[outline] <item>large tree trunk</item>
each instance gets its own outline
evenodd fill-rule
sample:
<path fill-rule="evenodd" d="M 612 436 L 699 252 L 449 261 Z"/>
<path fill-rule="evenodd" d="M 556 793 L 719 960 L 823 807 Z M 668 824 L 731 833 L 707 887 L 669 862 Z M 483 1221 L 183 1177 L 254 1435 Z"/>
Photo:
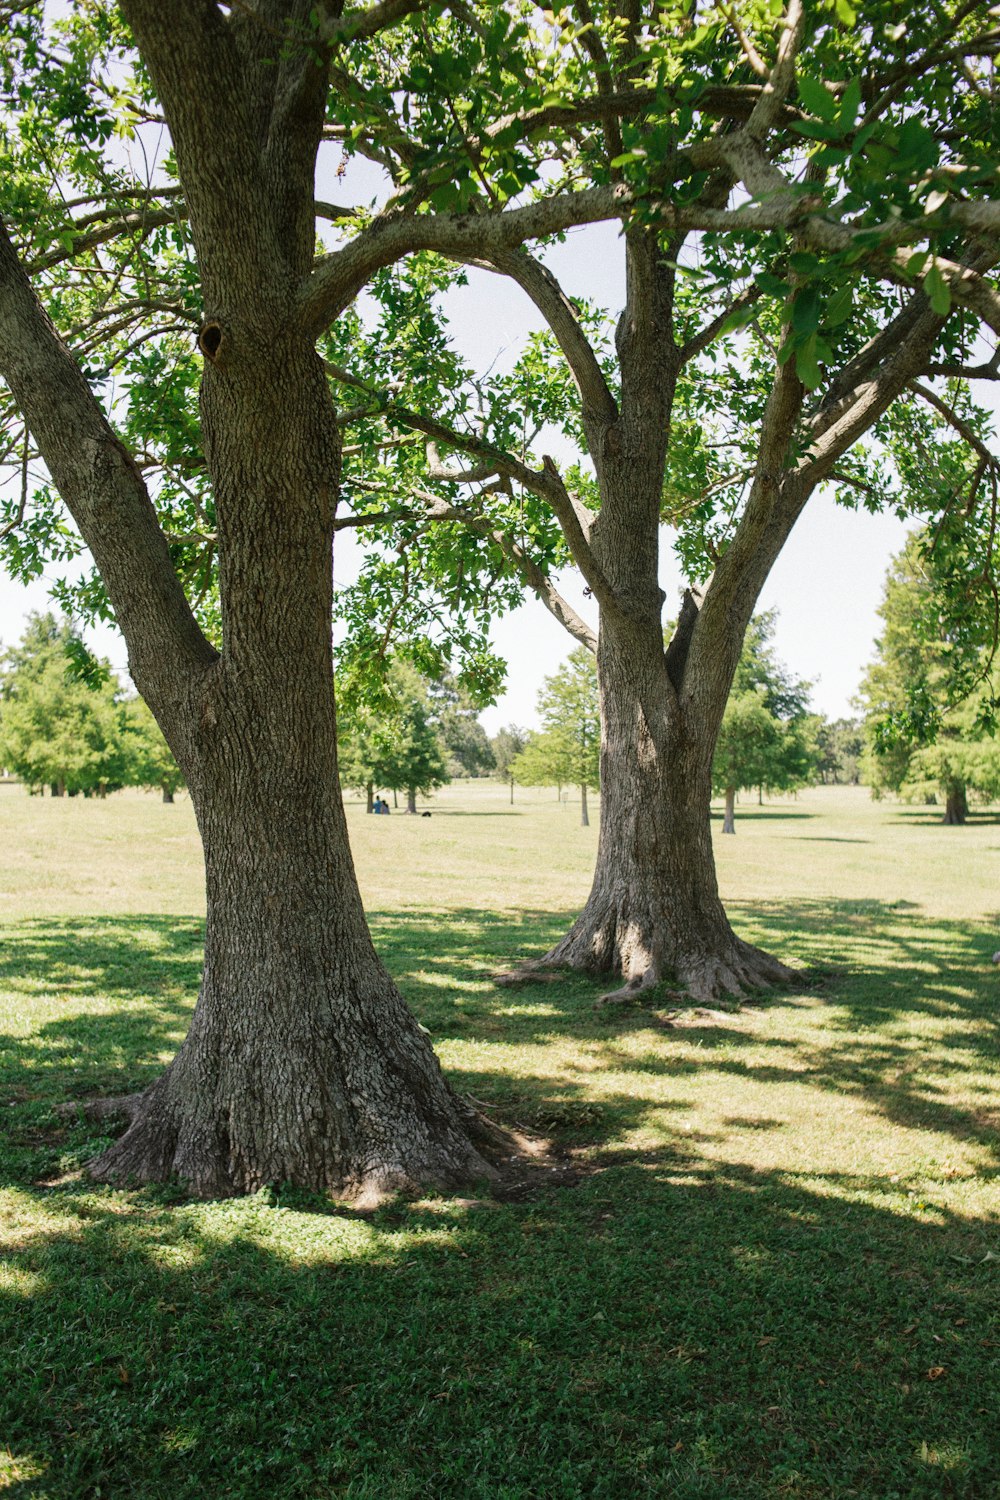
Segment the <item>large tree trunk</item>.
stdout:
<path fill-rule="evenodd" d="M 728 786 L 725 790 L 724 818 L 721 833 L 729 835 L 735 835 L 735 805 L 736 789 Z"/>
<path fill-rule="evenodd" d="M 425 1182 L 450 1185 L 491 1174 L 469 1139 L 470 1112 L 452 1095 L 427 1039 L 373 951 L 357 889 L 336 778 L 330 682 L 295 682 L 282 692 L 283 665 L 278 662 L 266 692 L 227 694 L 213 742 L 211 772 L 192 788 L 205 851 L 208 908 L 203 983 L 190 1031 L 173 1063 L 142 1097 L 129 1131 L 91 1167 L 95 1177 L 121 1182 L 179 1179 L 202 1197 L 252 1192 L 265 1184 L 292 1183 L 358 1199 Z"/>
<path fill-rule="evenodd" d="M 417 811 L 416 800 L 416 789 L 411 787 L 407 789 L 407 800 L 406 811 L 408 814 L 415 815 Z"/>
<path fill-rule="evenodd" d="M 621 974 L 626 985 L 607 998 L 628 998 L 668 978 L 702 1001 L 790 980 L 791 970 L 738 938 L 731 929 L 719 895 L 710 828 L 712 736 L 671 689 L 656 614 L 644 626 L 603 618 L 598 655 L 602 711 L 602 804 L 595 880 L 585 907 L 568 935 L 541 961 L 544 966 L 568 966 L 598 974 Z"/>
<path fill-rule="evenodd" d="M 943 821 L 946 825 L 959 826 L 965 823 L 968 812 L 967 796 L 964 784 L 952 784 L 947 791 L 946 807 Z"/>

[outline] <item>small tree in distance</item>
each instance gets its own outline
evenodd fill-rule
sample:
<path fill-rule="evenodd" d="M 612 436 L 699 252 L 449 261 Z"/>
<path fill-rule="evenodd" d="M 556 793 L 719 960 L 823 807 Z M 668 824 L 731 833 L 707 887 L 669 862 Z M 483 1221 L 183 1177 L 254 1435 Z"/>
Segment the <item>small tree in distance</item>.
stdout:
<path fill-rule="evenodd" d="M 514 762 L 526 747 L 528 740 L 528 731 L 516 725 L 512 724 L 501 728 L 490 742 L 494 758 L 494 773 L 497 778 L 509 784 L 511 805 L 514 800 L 514 787 L 515 783 Z"/>
<path fill-rule="evenodd" d="M 5 653 L 0 679 L 0 759 L 31 791 L 40 792 L 47 785 L 54 796 L 80 793 L 102 796 L 128 783 L 128 774 L 115 686 L 105 668 L 91 661 L 67 619 L 58 623 L 52 614 L 31 615 L 21 643 Z M 80 675 L 79 662 L 96 670 L 89 685 Z"/>
<path fill-rule="evenodd" d="M 583 647 L 575 649 L 561 668 L 545 680 L 538 697 L 538 707 L 543 726 L 542 731 L 531 735 L 525 748 L 512 762 L 511 773 L 521 783 L 531 785 L 577 785 L 581 794 L 581 825 L 589 827 L 588 790 L 596 790 L 600 786 L 599 771 L 601 732 L 598 684 L 594 657 Z"/>
<path fill-rule="evenodd" d="M 810 683 L 795 678 L 775 655 L 773 643 L 775 611 L 765 611 L 751 618 L 718 738 L 712 768 L 713 790 L 726 798 L 722 833 L 735 835 L 735 800 L 738 790 L 753 788 L 785 792 L 806 784 L 815 771 L 815 751 L 810 742 L 815 721 L 806 713 Z"/>
<path fill-rule="evenodd" d="M 415 814 L 417 793 L 424 795 L 450 781 L 445 749 L 436 726 L 427 686 L 412 666 L 396 660 L 387 678 L 387 697 L 375 708 L 360 708 L 342 720 L 338 746 L 338 758 L 342 783 L 365 790 L 370 813 L 375 784 L 407 793 L 406 813 Z"/>

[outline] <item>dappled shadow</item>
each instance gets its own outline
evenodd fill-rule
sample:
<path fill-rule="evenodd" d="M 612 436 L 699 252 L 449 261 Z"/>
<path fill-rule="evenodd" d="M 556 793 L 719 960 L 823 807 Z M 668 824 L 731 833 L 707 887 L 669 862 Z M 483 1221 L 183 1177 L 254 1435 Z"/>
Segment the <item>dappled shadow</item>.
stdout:
<path fill-rule="evenodd" d="M 992 1224 L 940 1214 L 918 1217 L 890 1184 L 838 1173 L 811 1178 L 711 1162 L 680 1138 L 654 1151 L 602 1159 L 578 1184 L 512 1203 L 475 1198 L 397 1202 L 368 1217 L 307 1214 L 277 1195 L 223 1205 L 166 1204 L 155 1195 L 68 1187 L 20 1195 L 44 1227 L 10 1245 L 0 1303 L 0 1349 L 17 1376 L 0 1383 L 0 1427 L 13 1469 L 6 1493 L 66 1500 L 99 1495 L 308 1499 L 320 1495 L 454 1500 L 635 1494 L 774 1500 L 789 1494 L 985 1498 L 1000 1482 L 991 1392 L 998 1340 Z"/>
<path fill-rule="evenodd" d="M 650 1105 L 642 1097 L 641 1078 L 692 1080 L 715 1073 L 759 1083 L 800 1084 L 858 1099 L 891 1121 L 977 1143 L 1000 1161 L 1000 1114 L 993 1098 L 979 1099 L 953 1086 L 971 1068 L 997 1069 L 1000 1055 L 995 969 L 990 962 L 997 935 L 985 924 L 952 920 L 929 923 L 910 902 L 799 900 L 734 906 L 736 930 L 812 973 L 813 986 L 761 995 L 738 1016 L 692 1009 L 670 1018 L 675 996 L 653 997 L 652 1007 L 596 1008 L 602 981 L 562 974 L 514 989 L 496 987 L 492 975 L 519 958 L 544 953 L 565 929 L 571 914 L 548 911 L 498 914 L 471 908 L 444 913 L 370 912 L 376 945 L 419 1019 L 428 1028 L 457 1086 L 516 1124 L 547 1132 L 565 1109 L 568 1127 L 608 1138 L 641 1124 Z M 52 1121 L 53 1103 L 137 1090 L 151 1081 L 183 1037 L 200 976 L 202 925 L 189 919 L 146 918 L 33 922 L 8 932 L 0 957 L 3 986 L 28 993 L 102 1002 L 78 1015 L 45 1019 L 30 1036 L 5 1039 L 2 1060 L 10 1127 L 7 1181 L 31 1182 L 71 1168 L 97 1149 L 94 1126 Z M 582 1119 L 587 1079 L 604 1070 L 635 1077 L 640 1101 L 633 1108 L 601 1104 L 591 1120 Z M 822 1025 L 801 1036 L 761 1035 L 758 1013 L 798 1005 L 822 1011 Z M 579 1094 L 572 1066 L 535 1076 L 513 1049 L 568 1044 L 583 1058 Z"/>

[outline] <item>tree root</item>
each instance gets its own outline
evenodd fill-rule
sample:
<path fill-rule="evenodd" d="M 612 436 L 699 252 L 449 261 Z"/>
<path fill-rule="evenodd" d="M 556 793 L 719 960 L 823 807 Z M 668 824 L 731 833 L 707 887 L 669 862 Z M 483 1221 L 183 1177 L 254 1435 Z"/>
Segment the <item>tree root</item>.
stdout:
<path fill-rule="evenodd" d="M 139 1093 L 76 1101 L 69 1101 L 55 1106 L 54 1113 L 61 1118 L 81 1117 L 93 1121 L 117 1120 L 131 1123 L 140 1111 L 144 1094 Z"/>

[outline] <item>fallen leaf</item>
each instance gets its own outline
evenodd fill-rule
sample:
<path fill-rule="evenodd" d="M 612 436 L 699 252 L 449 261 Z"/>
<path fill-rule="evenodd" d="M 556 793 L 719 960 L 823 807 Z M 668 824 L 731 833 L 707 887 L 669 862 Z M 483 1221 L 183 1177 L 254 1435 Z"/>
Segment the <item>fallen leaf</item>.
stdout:
<path fill-rule="evenodd" d="M 946 1372 L 946 1367 L 939 1366 L 935 1366 L 928 1369 L 926 1379 L 933 1381 L 940 1379 Z"/>

